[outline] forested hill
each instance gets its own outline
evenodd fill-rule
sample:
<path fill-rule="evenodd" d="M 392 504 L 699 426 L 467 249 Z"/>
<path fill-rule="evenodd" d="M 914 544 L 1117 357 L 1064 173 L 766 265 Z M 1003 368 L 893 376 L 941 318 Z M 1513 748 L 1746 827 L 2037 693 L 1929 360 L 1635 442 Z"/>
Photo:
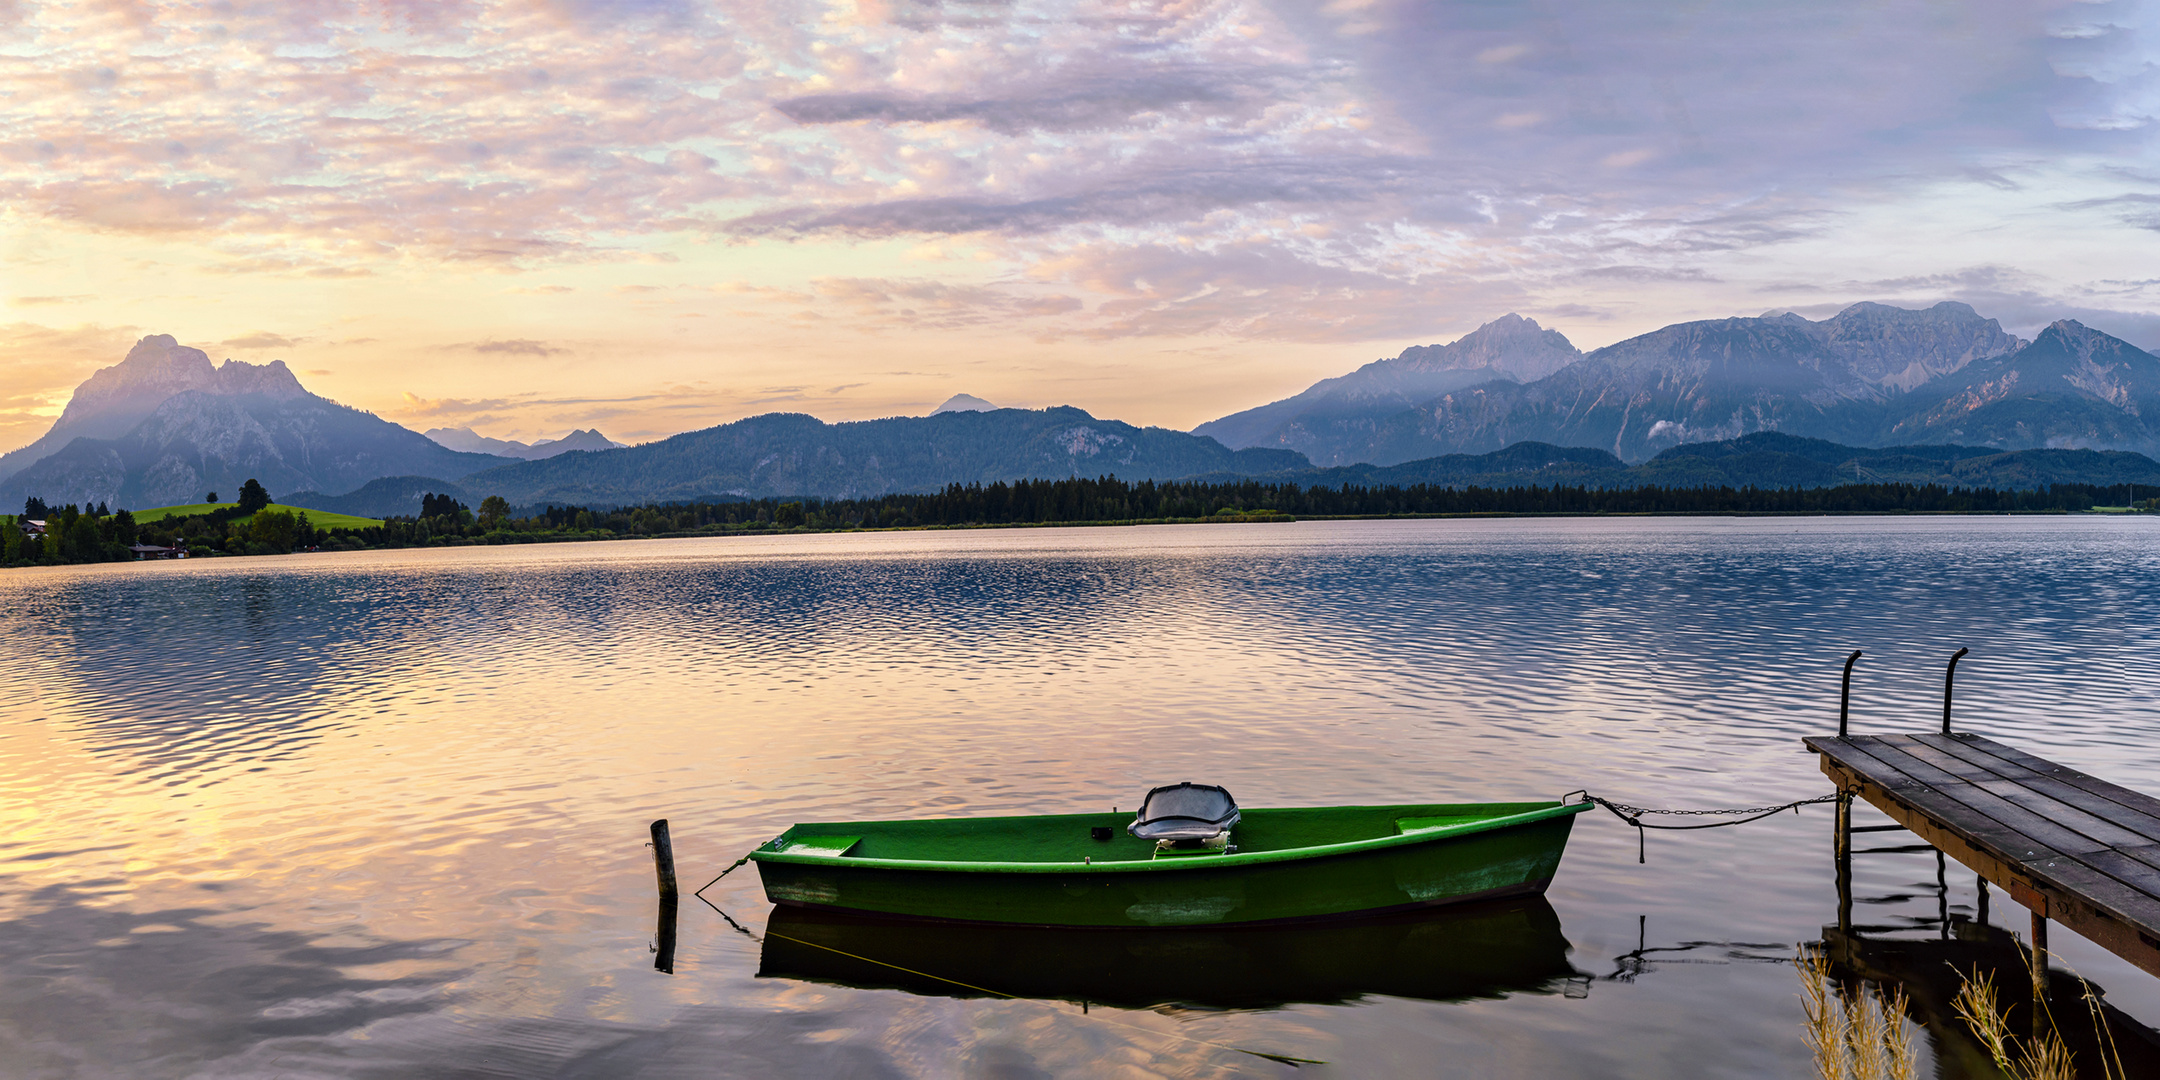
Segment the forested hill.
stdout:
<path fill-rule="evenodd" d="M 576 453 L 484 471 L 458 480 L 466 491 L 501 495 L 515 505 L 616 505 L 733 497 L 799 496 L 833 498 L 939 490 L 950 484 L 1113 474 L 1128 479 L 1170 479 L 1204 473 L 1246 476 L 1310 468 L 1302 454 L 1272 449 L 1231 451 L 1209 437 L 1098 419 L 1075 407 L 1040 410 L 1003 409 L 829 424 L 804 414 L 767 414 L 633 448 Z"/>
<path fill-rule="evenodd" d="M 2160 462 L 2133 452 L 2057 449 L 2007 451 L 1986 447 L 1940 445 L 1861 448 L 1774 432 L 1762 432 L 1734 439 L 1677 446 L 1633 467 L 1604 450 L 1524 442 L 1493 453 L 1448 455 L 1386 467 L 1361 465 L 1303 471 L 1283 476 L 1308 486 L 1476 486 L 1502 488 L 1561 485 L 1600 490 L 1646 487 L 1804 489 L 1859 483 L 1890 483 L 2025 490 L 2057 484 L 2160 485 Z M 1227 473 L 1203 479 L 1229 480 Z"/>

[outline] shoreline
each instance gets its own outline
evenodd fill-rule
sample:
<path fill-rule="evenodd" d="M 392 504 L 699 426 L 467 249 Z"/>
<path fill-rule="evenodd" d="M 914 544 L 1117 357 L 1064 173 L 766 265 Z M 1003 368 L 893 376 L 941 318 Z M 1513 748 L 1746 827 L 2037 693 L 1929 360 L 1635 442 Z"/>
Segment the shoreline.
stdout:
<path fill-rule="evenodd" d="M 222 559 L 353 552 L 399 551 L 706 538 L 740 538 L 809 535 L 1132 527 L 1174 525 L 1292 524 L 1314 522 L 1412 520 L 1694 518 L 1785 518 L 2134 517 L 2152 512 L 2131 509 L 2109 508 L 2084 511 L 2052 510 L 2026 511 L 1825 511 L 1803 512 L 1747 511 L 1492 512 L 1342 515 L 1253 515 L 1085 521 L 1006 522 L 836 528 L 793 526 L 785 528 L 725 527 L 626 535 L 600 531 L 573 535 L 502 532 L 479 538 L 457 538 L 438 542 L 249 555 L 220 552 L 191 558 Z M 44 564 L 24 564 L 3 569 L 48 569 Z M 168 562 L 185 560 L 141 560 L 147 562 Z"/>

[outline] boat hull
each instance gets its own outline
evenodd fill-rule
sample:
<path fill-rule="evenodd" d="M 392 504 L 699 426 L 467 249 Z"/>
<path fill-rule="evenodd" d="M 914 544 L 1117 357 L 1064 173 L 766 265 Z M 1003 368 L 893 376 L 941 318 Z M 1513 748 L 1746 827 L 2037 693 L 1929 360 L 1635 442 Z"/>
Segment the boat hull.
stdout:
<path fill-rule="evenodd" d="M 759 976 L 810 980 L 864 988 L 895 988 L 930 996 L 1007 996 L 1075 1000 L 1137 1008 L 1171 1004 L 1207 1008 L 1273 1008 L 1294 1003 L 1338 1004 L 1374 994 L 1440 1000 L 1561 992 L 1584 978 L 1567 960 L 1570 948 L 1550 903 L 1536 897 L 1353 920 L 1337 919 L 1270 928 L 1239 926 L 1133 930 L 1022 927 L 901 920 L 789 906 L 776 909 L 765 929 Z"/>
<path fill-rule="evenodd" d="M 1556 871 L 1578 807 L 1520 803 L 1538 809 L 1474 827 L 1257 853 L 1127 861 L 941 864 L 923 860 L 833 857 L 793 858 L 762 850 L 757 855 L 767 897 L 776 904 L 910 918 L 1030 926 L 1130 928 L 1277 924 L 1372 914 L 1542 894 Z M 1264 829 L 1269 815 L 1296 811 L 1252 811 L 1247 818 Z M 1411 817 L 1428 807 L 1367 808 Z M 1084 827 L 1085 817 L 1041 819 Z"/>

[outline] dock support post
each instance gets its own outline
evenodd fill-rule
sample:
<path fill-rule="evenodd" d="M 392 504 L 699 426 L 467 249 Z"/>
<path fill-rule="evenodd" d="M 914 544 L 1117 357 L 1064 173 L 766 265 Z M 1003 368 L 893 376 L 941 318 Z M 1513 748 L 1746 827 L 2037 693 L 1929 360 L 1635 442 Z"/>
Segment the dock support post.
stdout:
<path fill-rule="evenodd" d="M 1836 802 L 1834 849 L 1838 898 L 1838 923 L 1841 934 L 1851 934 L 1853 904 L 1851 870 L 1852 841 L 1851 836 L 1852 794 L 1841 791 Z"/>
<path fill-rule="evenodd" d="M 2045 1003 L 2047 985 L 2048 951 L 2047 937 L 2048 917 L 2037 909 L 2032 914 L 2031 972 L 2032 976 L 2033 1010 L 2032 1028 L 2034 1039 L 2039 1038 L 2045 1030 L 2047 1011 Z"/>
<path fill-rule="evenodd" d="M 679 898 L 668 821 L 660 818 L 652 822 L 650 828 L 659 894 L 654 965 L 657 970 L 672 974 L 674 963 Z"/>
<path fill-rule="evenodd" d="M 1948 941 L 1950 937 L 1950 922 L 1946 871 L 1947 865 L 1946 854 L 1939 847 L 1935 851 L 1937 862 L 1938 920 L 1939 940 Z"/>
<path fill-rule="evenodd" d="M 1990 898 L 1988 881 L 1984 875 L 1976 875 L 1978 884 L 1977 888 L 1976 921 L 1983 926 L 1987 925 L 1990 920 L 1989 907 Z"/>

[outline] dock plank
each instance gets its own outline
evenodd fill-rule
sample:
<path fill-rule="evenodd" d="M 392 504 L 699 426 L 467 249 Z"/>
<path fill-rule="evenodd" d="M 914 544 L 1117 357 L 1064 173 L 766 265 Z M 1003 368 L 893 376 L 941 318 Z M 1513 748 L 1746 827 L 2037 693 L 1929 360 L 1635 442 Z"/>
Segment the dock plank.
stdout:
<path fill-rule="evenodd" d="M 2160 818 L 2160 798 L 2130 789 L 1977 735 L 1958 734 L 1948 737 L 1969 747 L 2023 766 L 2057 781 L 2106 799 L 2150 817 Z M 1939 740 L 1943 736 L 1933 735 L 1921 738 Z"/>
<path fill-rule="evenodd" d="M 1918 741 L 1995 771 L 2006 779 L 2015 778 L 2019 783 L 2094 815 L 2113 822 L 2160 843 L 2160 800 L 2140 799 L 2153 805 L 2150 813 L 2133 802 L 2127 802 L 2065 780 L 2052 771 L 2044 772 L 2031 768 L 2028 763 L 2015 762 L 1954 736 L 1915 736 Z M 2134 797 L 2138 793 L 2116 789 Z M 2100 780 L 2101 786 L 2115 787 Z"/>
<path fill-rule="evenodd" d="M 2015 804 L 1909 754 L 1892 744 L 1881 742 L 1876 757 L 1893 762 L 1908 776 L 1928 782 L 1942 798 L 1958 802 L 2043 847 L 2062 853 L 2071 854 L 2105 849 L 2108 845 Z M 1899 760 L 1897 754 L 1904 754 L 1906 760 Z"/>

